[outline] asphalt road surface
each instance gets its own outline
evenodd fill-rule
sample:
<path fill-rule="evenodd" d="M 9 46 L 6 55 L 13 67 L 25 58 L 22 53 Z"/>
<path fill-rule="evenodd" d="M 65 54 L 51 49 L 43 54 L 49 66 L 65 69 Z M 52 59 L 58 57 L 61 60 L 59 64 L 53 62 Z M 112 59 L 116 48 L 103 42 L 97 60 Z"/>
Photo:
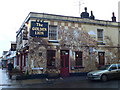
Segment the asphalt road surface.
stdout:
<path fill-rule="evenodd" d="M 111 80 L 106 82 L 96 81 L 88 81 L 86 78 L 86 76 L 81 76 L 71 77 L 63 78 L 59 79 L 61 78 L 55 79 L 43 80 L 44 82 L 32 83 L 36 81 L 32 81 L 31 79 L 31 82 L 29 84 L 23 83 L 23 81 L 17 80 L 19 81 L 15 80 L 9 80 L 6 74 L 4 73 L 7 73 L 3 70 L 1 71 L 0 72 L 0 79 L 1 83 L 0 81 L 1 85 L 0 83 L 0 89 L 5 90 L 18 90 L 16 89 L 24 90 L 25 88 L 31 90 L 31 89 L 34 90 L 33 88 L 39 88 L 37 89 L 42 88 L 80 88 L 90 89 L 94 90 L 94 88 L 97 89 L 102 89 L 104 88 L 105 90 L 109 89 L 108 90 L 112 89 L 113 90 L 120 90 L 120 79 Z M 30 81 L 25 80 L 24 82 L 26 81 L 28 82 Z M 40 80 L 39 78 L 38 80 Z M 79 89 L 81 90 L 83 89 Z M 14 84 L 11 84 L 12 83 Z"/>
<path fill-rule="evenodd" d="M 23 84 L 9 85 L 3 85 L 2 88 L 120 88 L 120 80 L 111 80 L 106 82 L 96 81 L 89 81 L 85 79 L 86 80 L 79 80 L 81 81 L 77 80 L 69 81 L 65 80 L 67 81 L 63 80 L 64 81 L 60 80 L 49 80 L 43 83 L 31 84 L 33 83 L 29 84 Z"/>

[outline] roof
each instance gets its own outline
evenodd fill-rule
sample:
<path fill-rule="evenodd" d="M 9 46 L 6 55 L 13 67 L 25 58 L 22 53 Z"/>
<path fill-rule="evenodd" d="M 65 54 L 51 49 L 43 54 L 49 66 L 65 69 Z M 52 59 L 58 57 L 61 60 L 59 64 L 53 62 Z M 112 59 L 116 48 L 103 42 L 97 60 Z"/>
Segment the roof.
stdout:
<path fill-rule="evenodd" d="M 99 20 L 97 19 L 93 20 L 85 18 L 76 17 L 72 16 L 68 16 L 60 15 L 52 14 L 44 13 L 30 12 L 22 24 L 17 33 L 17 34 L 21 31 L 21 27 L 22 29 L 26 22 L 27 22 L 31 19 L 29 18 L 40 19 L 53 20 L 60 21 L 73 22 L 86 24 L 90 24 L 103 26 L 107 26 L 120 27 L 119 22 L 114 22 L 106 20 Z"/>

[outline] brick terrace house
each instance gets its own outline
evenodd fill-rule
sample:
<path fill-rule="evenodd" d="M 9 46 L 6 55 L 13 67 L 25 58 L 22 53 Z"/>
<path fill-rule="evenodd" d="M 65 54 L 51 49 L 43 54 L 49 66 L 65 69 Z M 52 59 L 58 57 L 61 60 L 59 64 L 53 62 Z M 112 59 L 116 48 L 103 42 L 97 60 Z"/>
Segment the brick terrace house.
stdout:
<path fill-rule="evenodd" d="M 119 23 L 114 21 L 110 21 L 98 20 L 94 19 L 92 12 L 90 18 L 88 16 L 84 18 L 84 13 L 82 17 L 82 13 L 81 15 L 81 19 L 80 17 L 76 17 L 59 15 L 48 14 L 44 13 L 40 13 L 30 12 L 20 28 L 17 32 L 16 38 L 17 46 L 17 51 L 16 56 L 17 60 L 17 64 L 21 70 L 26 70 L 31 74 L 39 74 L 49 72 L 53 72 L 58 73 L 62 76 L 69 76 L 70 73 L 72 73 L 87 72 L 91 70 L 95 70 L 98 65 L 103 65 L 113 63 L 118 63 L 120 59 L 119 54 L 119 46 L 120 42 L 119 37 L 120 39 Z"/>

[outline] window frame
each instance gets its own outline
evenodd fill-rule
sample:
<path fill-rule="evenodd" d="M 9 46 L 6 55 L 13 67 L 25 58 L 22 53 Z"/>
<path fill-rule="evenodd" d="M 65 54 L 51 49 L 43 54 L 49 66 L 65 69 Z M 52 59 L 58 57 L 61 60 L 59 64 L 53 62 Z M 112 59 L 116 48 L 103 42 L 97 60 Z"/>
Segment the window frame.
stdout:
<path fill-rule="evenodd" d="M 49 29 L 48 38 L 49 41 L 58 41 L 58 26 L 56 25 L 49 25 Z M 50 31 L 51 31 L 50 27 L 56 27 L 56 40 L 54 39 L 55 40 L 50 39 Z"/>
<path fill-rule="evenodd" d="M 104 30 L 102 29 L 97 29 L 97 41 L 101 43 L 105 42 L 104 41 Z M 98 40 L 101 39 L 103 40 Z"/>
<path fill-rule="evenodd" d="M 75 67 L 79 67 L 83 66 L 83 52 L 81 51 L 75 51 Z M 76 57 L 76 53 L 80 54 L 79 53 L 81 54 L 81 57 L 78 65 L 77 62 L 78 62 Z"/>
<path fill-rule="evenodd" d="M 56 50 L 47 50 L 47 67 L 48 69 L 51 69 L 51 68 L 56 68 L 56 59 L 55 58 L 56 58 Z M 50 65 L 49 63 L 51 63 L 51 60 L 50 60 L 51 57 L 53 59 L 52 56 L 54 56 L 54 65 Z M 54 53 L 54 55 L 51 55 L 52 53 Z M 48 52 L 49 52 L 49 55 L 48 55 Z M 50 53 L 50 52 L 52 52 Z M 49 55 L 50 55 L 50 56 Z M 49 59 L 49 60 L 48 59 Z M 52 60 L 53 61 L 53 60 Z M 49 65 L 48 64 L 49 64 Z"/>

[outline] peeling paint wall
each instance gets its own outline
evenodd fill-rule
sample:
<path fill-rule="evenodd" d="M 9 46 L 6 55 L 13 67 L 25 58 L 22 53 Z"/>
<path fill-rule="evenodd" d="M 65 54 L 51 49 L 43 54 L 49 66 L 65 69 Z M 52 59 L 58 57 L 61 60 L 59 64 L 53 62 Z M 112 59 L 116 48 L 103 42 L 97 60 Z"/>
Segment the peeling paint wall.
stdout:
<path fill-rule="evenodd" d="M 29 37 L 28 43 L 29 47 L 28 59 L 29 69 L 30 74 L 36 74 L 45 73 L 49 72 L 60 73 L 60 67 L 61 69 L 60 60 L 60 50 L 69 50 L 70 67 L 69 71 L 70 73 L 81 72 L 86 72 L 97 69 L 97 67 L 99 64 L 99 58 L 98 53 L 100 52 L 104 52 L 105 54 L 104 56 L 105 64 L 117 63 L 118 61 L 118 57 L 119 55 L 117 45 L 118 47 L 118 27 L 110 26 L 98 25 L 99 22 L 100 23 L 107 23 L 103 21 L 101 21 L 87 20 L 86 23 L 77 22 L 77 21 L 81 21 L 81 20 L 85 21 L 86 19 L 69 18 L 65 18 L 58 16 L 54 16 L 50 18 L 52 18 L 55 17 L 57 18 L 55 19 L 62 18 L 61 20 L 47 19 L 44 20 L 44 21 L 49 23 L 49 25 L 52 25 L 57 26 L 58 34 L 58 38 L 57 43 L 51 42 L 49 42 L 48 36 L 47 38 L 33 37 Z M 48 69 L 47 66 L 47 50 L 54 50 L 56 51 L 55 58 L 55 63 L 56 69 Z M 81 51 L 82 53 L 82 68 L 77 68 L 76 70 L 75 59 L 75 52 L 77 51 Z M 104 41 L 105 45 L 97 45 L 97 29 L 103 29 L 104 32 L 103 36 L 104 38 L 103 43 Z M 44 68 L 41 70 L 35 70 L 32 68 Z M 92 22 L 95 23 L 97 23 L 97 24 L 88 24 Z M 50 17 L 45 16 L 45 17 L 49 18 L 51 17 L 48 15 Z M 109 24 L 112 25 L 111 21 Z M 29 20 L 34 20 L 33 18 Z M 66 21 L 69 19 L 71 21 Z M 38 14 L 37 18 L 39 16 Z M 73 22 L 75 20 L 76 22 Z"/>
<path fill-rule="evenodd" d="M 96 54 L 90 57 L 89 50 L 89 46 L 95 47 L 97 44 L 96 40 L 94 40 L 82 27 L 81 29 L 81 24 L 77 23 L 66 22 L 62 22 L 50 21 L 50 25 L 57 25 L 58 29 L 58 43 L 57 47 L 54 43 L 49 43 L 48 40 L 48 38 L 33 38 L 35 37 L 30 38 L 29 43 L 29 67 L 31 68 L 30 71 L 31 74 L 44 73 L 49 72 L 52 70 L 46 68 L 47 58 L 46 59 L 47 55 L 46 54 L 47 50 L 56 50 L 56 58 L 55 62 L 56 66 L 56 70 L 55 68 L 54 71 L 59 73 L 60 65 L 60 50 L 69 50 L 70 54 L 70 72 L 77 72 L 88 71 L 92 69 L 90 68 L 95 68 L 95 65 L 93 65 L 95 59 L 92 60 L 91 57 L 94 58 L 96 58 Z M 75 52 L 77 51 L 81 51 L 83 53 L 82 58 L 83 68 L 77 69 L 71 69 L 75 67 Z M 42 72 L 39 70 L 32 70 L 32 68 L 39 68 L 37 67 L 41 67 L 43 68 L 43 72 Z"/>
<path fill-rule="evenodd" d="M 105 64 L 118 63 L 120 62 L 118 62 L 119 58 L 118 60 L 119 53 L 118 52 L 118 44 L 119 44 L 118 40 L 118 36 L 119 32 L 118 27 L 106 26 L 92 25 L 87 24 L 83 24 L 82 27 L 86 29 L 85 30 L 88 32 L 91 32 L 92 30 L 92 35 L 89 36 L 93 37 L 97 42 L 97 29 L 103 29 L 103 43 L 104 41 L 105 45 L 99 45 L 96 47 L 96 51 L 97 53 L 103 51 L 101 52 L 105 52 Z M 98 58 L 97 56 L 97 63 L 99 63 Z"/>

